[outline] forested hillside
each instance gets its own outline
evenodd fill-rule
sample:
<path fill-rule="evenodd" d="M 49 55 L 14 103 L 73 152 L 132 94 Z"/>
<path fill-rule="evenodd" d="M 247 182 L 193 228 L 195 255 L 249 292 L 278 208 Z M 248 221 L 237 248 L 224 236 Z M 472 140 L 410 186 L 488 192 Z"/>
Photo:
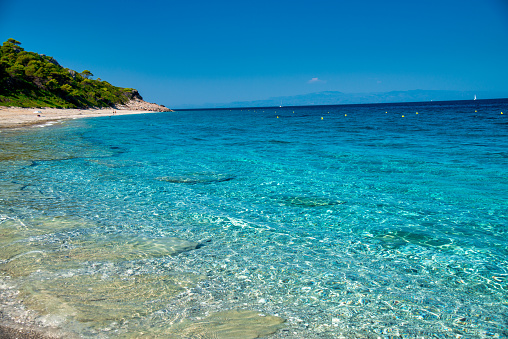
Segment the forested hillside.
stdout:
<path fill-rule="evenodd" d="M 105 81 L 90 79 L 93 75 L 90 71 L 86 70 L 79 72 L 63 67 L 52 57 L 32 52 L 28 52 L 23 49 L 20 42 L 9 38 L 0 48 L 0 106 L 35 107 L 59 107 L 63 108 L 106 107 L 113 107 L 118 104 L 125 104 L 132 99 L 142 99 L 135 89 L 116 87 Z"/>

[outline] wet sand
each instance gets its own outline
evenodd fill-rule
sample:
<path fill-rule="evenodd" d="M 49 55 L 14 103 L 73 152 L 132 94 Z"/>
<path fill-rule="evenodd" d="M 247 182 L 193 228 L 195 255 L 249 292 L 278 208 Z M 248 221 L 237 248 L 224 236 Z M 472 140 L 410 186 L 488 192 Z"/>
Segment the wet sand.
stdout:
<path fill-rule="evenodd" d="M 56 122 L 68 119 L 72 119 L 90 117 L 95 117 L 119 115 L 139 114 L 148 113 L 159 113 L 159 112 L 144 110 L 122 109 L 105 108 L 99 109 L 69 109 L 47 108 L 29 108 L 7 107 L 0 107 L 0 128 L 15 128 L 26 127 L 36 125 L 40 125 L 52 122 Z"/>

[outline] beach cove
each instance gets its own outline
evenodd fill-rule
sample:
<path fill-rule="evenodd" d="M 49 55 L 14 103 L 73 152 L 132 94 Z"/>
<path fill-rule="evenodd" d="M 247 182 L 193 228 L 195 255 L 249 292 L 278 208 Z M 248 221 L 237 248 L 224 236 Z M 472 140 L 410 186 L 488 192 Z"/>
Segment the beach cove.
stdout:
<path fill-rule="evenodd" d="M 506 119 L 507 99 L 457 102 L 210 110 L 137 114 L 110 110 L 64 113 L 42 111 L 43 122 L 27 109 L 27 119 L 10 127 L 36 122 L 35 128 L 5 128 L 0 133 L 0 298 L 3 327 L 13 337 L 24 331 L 25 337 L 154 338 L 376 338 L 380 337 L 505 338 L 508 313 L 507 184 L 505 174 L 508 158 L 504 146 L 508 138 Z"/>

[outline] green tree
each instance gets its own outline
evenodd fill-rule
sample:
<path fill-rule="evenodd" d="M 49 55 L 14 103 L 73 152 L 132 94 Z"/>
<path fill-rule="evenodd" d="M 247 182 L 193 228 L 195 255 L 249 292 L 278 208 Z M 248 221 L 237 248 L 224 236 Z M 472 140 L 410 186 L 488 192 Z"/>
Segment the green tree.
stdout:
<path fill-rule="evenodd" d="M 12 38 L 10 38 L 6 41 L 9 43 L 19 46 L 21 45 L 21 42 L 18 41 Z"/>
<path fill-rule="evenodd" d="M 85 78 L 86 79 L 90 79 L 88 78 L 93 77 L 93 74 L 88 70 L 85 70 L 79 74 Z"/>
<path fill-rule="evenodd" d="M 52 89 L 57 89 L 59 84 L 58 83 L 55 79 L 51 79 L 46 83 L 46 87 L 49 89 L 54 90 Z"/>
<path fill-rule="evenodd" d="M 31 55 L 25 52 L 20 52 L 18 55 L 16 62 L 16 63 L 21 64 L 25 66 L 32 60 L 35 58 Z"/>
<path fill-rule="evenodd" d="M 18 64 L 15 64 L 8 68 L 7 67 L 7 71 L 10 76 L 14 78 L 17 77 L 22 77 L 24 73 L 24 68 L 22 65 Z"/>
<path fill-rule="evenodd" d="M 11 38 L 9 39 L 3 43 L 3 45 L 1 49 L 3 53 L 14 53 L 19 52 L 24 50 L 21 46 L 20 48 L 21 43 L 18 41 L 14 39 Z"/>
<path fill-rule="evenodd" d="M 61 86 L 60 89 L 65 92 L 70 92 L 72 90 L 72 86 L 69 85 L 69 84 L 65 84 Z"/>
<path fill-rule="evenodd" d="M 26 76 L 31 77 L 35 76 L 35 75 L 37 71 L 41 66 L 42 63 L 40 61 L 36 60 L 31 60 L 25 67 L 25 68 L 24 72 Z"/>
<path fill-rule="evenodd" d="M 48 77 L 50 73 L 48 69 L 45 67 L 43 66 L 38 68 L 34 75 L 39 78 L 44 78 Z"/>

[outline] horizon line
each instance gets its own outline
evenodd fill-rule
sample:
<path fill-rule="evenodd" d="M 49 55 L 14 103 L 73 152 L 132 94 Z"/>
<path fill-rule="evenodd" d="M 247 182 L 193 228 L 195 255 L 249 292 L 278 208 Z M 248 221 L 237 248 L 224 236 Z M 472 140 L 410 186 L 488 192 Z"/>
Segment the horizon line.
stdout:
<path fill-rule="evenodd" d="M 444 100 L 416 101 L 385 102 L 360 103 L 336 104 L 319 104 L 299 105 L 277 106 L 253 106 L 231 107 L 214 107 L 192 108 L 171 108 L 171 110 L 176 111 L 210 110 L 223 110 L 230 109 L 228 110 L 259 109 L 288 108 L 320 107 L 333 106 L 361 106 L 384 105 L 392 105 L 415 104 L 437 104 L 449 102 L 468 102 L 470 101 L 475 102 L 495 100 L 508 100 L 508 97 L 504 97 L 500 98 L 476 99 L 460 99 Z"/>

